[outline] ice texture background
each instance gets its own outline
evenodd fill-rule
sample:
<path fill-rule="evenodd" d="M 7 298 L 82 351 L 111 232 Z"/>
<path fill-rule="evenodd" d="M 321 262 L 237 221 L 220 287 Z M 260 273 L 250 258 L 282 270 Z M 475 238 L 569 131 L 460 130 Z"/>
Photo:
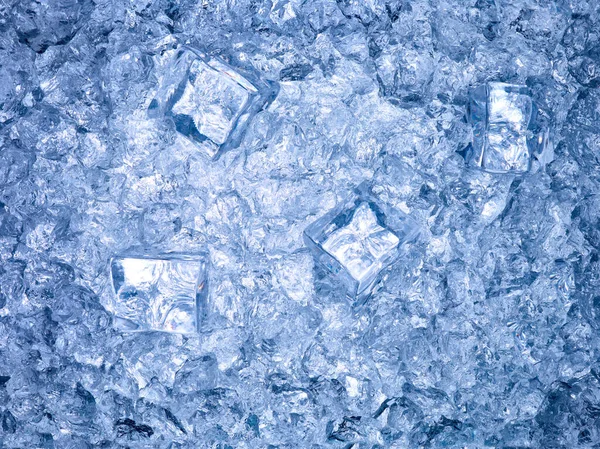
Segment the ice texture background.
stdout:
<path fill-rule="evenodd" d="M 0 0 L 0 448 L 274 448 L 600 448 L 600 6 L 596 0 L 265 0 Z M 254 118 L 240 146 L 212 163 L 165 123 L 146 115 L 165 67 L 160 55 L 179 37 L 194 39 L 207 54 L 251 65 L 264 79 L 281 83 L 276 101 Z M 363 306 L 355 306 L 314 262 L 301 240 L 304 228 L 345 199 L 363 181 L 419 223 L 423 239 Z M 109 287 L 109 258 L 132 248 L 151 248 L 155 251 L 208 252 L 211 263 L 209 309 L 203 332 L 199 337 L 156 333 L 123 334 L 115 329 L 100 300 Z M 467 168 L 461 153 L 472 137 L 465 117 L 469 89 L 490 80 L 527 85 L 553 131 L 551 149 L 528 175 L 496 175 Z"/>

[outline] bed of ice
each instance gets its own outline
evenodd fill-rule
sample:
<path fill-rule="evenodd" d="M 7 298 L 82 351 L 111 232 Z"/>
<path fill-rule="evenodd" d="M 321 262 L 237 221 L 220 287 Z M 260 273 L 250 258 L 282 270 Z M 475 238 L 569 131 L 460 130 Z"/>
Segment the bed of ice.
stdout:
<path fill-rule="evenodd" d="M 321 448 L 600 448 L 600 5 L 594 0 L 0 0 L 0 448 L 316 449 Z M 355 302 L 326 268 L 318 267 L 302 236 L 307 227 L 349 198 L 359 185 L 367 185 L 382 203 L 414 220 L 420 236 L 382 276 L 367 299 Z M 376 231 L 349 223 L 360 236 L 341 249 L 342 230 L 325 243 L 359 279 L 401 243 L 365 205 L 359 211 Z M 490 149 L 509 148 L 515 154 L 493 153 L 473 165 L 474 89 L 498 83 L 521 86 L 495 97 L 508 104 L 495 123 L 495 105 L 488 105 Z M 212 91 L 225 85 L 205 66 L 195 65 L 191 91 L 163 91 L 179 75 L 168 58 L 183 43 L 201 51 L 207 61 L 222 61 L 230 81 L 226 93 Z M 141 310 L 139 302 L 177 290 L 180 309 L 166 321 L 164 309 Z M 236 145 L 225 142 L 237 110 L 248 105 L 247 130 Z M 547 134 L 536 153 L 527 117 L 533 104 Z M 210 266 L 206 286 L 193 277 L 205 259 L 188 259 L 188 254 L 205 257 Z M 193 292 L 208 288 L 201 312 L 196 314 Z M 133 333 L 115 310 L 125 315 L 139 311 Z M 182 259 L 147 259 L 149 254 L 183 253 Z M 177 284 L 157 270 L 177 270 Z M 356 265 L 356 251 L 362 251 L 366 265 Z M 491 133 L 497 124 L 513 126 Z"/>

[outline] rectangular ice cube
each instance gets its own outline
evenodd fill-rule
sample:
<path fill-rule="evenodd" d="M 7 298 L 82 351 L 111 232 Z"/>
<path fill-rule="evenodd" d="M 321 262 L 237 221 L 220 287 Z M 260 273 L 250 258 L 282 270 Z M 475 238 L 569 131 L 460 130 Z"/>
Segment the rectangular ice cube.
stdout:
<path fill-rule="evenodd" d="M 471 151 L 467 158 L 470 164 L 492 173 L 527 172 L 530 167 L 532 152 L 532 142 L 534 138 L 532 130 L 532 123 L 535 108 L 526 86 L 494 82 L 475 88 L 471 94 L 469 108 L 469 120 L 473 128 L 473 139 Z"/>
<path fill-rule="evenodd" d="M 255 74 L 247 73 L 242 74 L 242 70 L 233 68 L 214 57 L 207 57 L 194 48 L 182 47 L 175 51 L 157 94 L 149 106 L 149 115 L 153 117 L 164 115 L 172 120 L 176 130 L 191 141 L 210 158 L 215 158 L 225 151 L 237 147 L 240 143 L 248 123 L 254 115 L 269 104 L 274 98 L 278 90 L 277 85 L 263 80 Z"/>
<path fill-rule="evenodd" d="M 158 256 L 115 256 L 110 263 L 110 271 L 113 290 L 113 295 L 107 307 L 115 316 L 115 326 L 122 331 L 158 331 L 187 334 L 199 331 L 201 317 L 206 306 L 207 288 L 207 258 L 202 255 L 167 254 Z"/>
<path fill-rule="evenodd" d="M 368 294 L 371 288 L 378 280 L 382 270 L 397 260 L 405 243 L 412 241 L 418 234 L 417 227 L 414 221 L 400 211 L 394 211 L 394 226 L 389 223 L 389 218 L 373 200 L 360 197 L 355 197 L 343 206 L 331 211 L 310 225 L 304 232 L 305 243 L 312 251 L 316 261 L 338 277 L 347 289 L 348 295 L 355 298 Z"/>

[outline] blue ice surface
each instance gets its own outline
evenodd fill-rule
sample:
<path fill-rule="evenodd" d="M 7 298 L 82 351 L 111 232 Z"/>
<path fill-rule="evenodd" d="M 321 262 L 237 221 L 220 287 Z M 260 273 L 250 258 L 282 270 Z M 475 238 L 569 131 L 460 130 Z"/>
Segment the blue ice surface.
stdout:
<path fill-rule="evenodd" d="M 387 0 L 258 0 L 4 0 L 0 2 L 0 448 L 62 449 L 465 448 L 593 449 L 599 446 L 600 274 L 600 14 L 597 1 Z M 206 254 L 211 283 L 198 321 L 199 262 L 164 255 Z M 306 228 L 315 248 L 325 248 L 348 283 L 318 262 L 303 240 Z M 399 250 L 404 235 L 399 217 L 410 217 L 421 235 Z M 374 198 L 356 203 L 352 191 L 365 182 Z M 348 289 L 366 294 L 365 301 L 349 299 Z"/>

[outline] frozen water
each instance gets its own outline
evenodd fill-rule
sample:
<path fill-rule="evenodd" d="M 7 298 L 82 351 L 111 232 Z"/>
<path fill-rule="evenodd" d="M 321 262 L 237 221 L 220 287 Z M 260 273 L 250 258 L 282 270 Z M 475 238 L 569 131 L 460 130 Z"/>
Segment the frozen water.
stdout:
<path fill-rule="evenodd" d="M 418 232 L 415 224 L 408 217 L 404 218 L 401 229 L 390 230 L 386 222 L 386 217 L 376 204 L 360 198 L 326 214 L 307 228 L 304 233 L 306 245 L 314 252 L 315 260 L 341 279 L 350 296 L 354 297 L 363 295 L 376 281 L 384 268 L 398 259 L 402 245 L 413 240 Z"/>
<path fill-rule="evenodd" d="M 114 298 L 107 304 L 107 308 L 115 314 L 115 324 L 117 328 L 127 331 L 148 331 L 153 330 L 178 333 L 190 333 L 198 331 L 200 327 L 202 314 L 206 307 L 207 283 L 206 262 L 202 257 L 168 255 L 153 257 L 118 256 L 112 259 L 110 267 Z"/>
<path fill-rule="evenodd" d="M 528 170 L 531 156 L 528 147 L 526 134 L 532 111 L 532 103 L 530 98 L 520 87 L 494 83 L 490 83 L 488 98 L 488 112 L 486 137 L 487 143 L 482 151 L 483 155 L 481 164 L 487 171 L 498 172 L 511 171 L 522 172 Z"/>
<path fill-rule="evenodd" d="M 470 163 L 492 173 L 504 173 L 508 172 L 523 173 L 529 170 L 533 153 L 545 144 L 547 137 L 543 132 L 534 136 L 532 123 L 534 119 L 536 111 L 528 90 L 525 86 L 494 82 L 474 89 L 470 99 L 470 113 L 469 118 L 473 128 L 473 139 L 472 148 L 469 155 Z"/>
<path fill-rule="evenodd" d="M 208 59 L 196 50 L 188 47 L 183 47 L 173 52 L 172 59 L 163 76 L 161 87 L 149 107 L 150 116 L 165 114 L 173 120 L 176 130 L 190 140 L 210 158 L 216 157 L 221 152 L 238 146 L 249 120 L 268 103 L 272 101 L 277 91 L 276 87 L 257 78 L 254 84 L 233 68 L 215 58 Z"/>
<path fill-rule="evenodd" d="M 260 449 L 507 448 L 599 449 L 600 390 L 600 12 L 597 0 L 368 0 L 0 0 L 0 448 Z M 210 264 L 210 291 L 197 302 L 201 263 Z M 403 219 L 415 222 L 421 237 L 403 246 Z M 303 234 L 317 220 L 322 240 L 307 249 Z M 115 256 L 116 278 L 121 298 L 113 292 L 111 258 Z M 371 187 L 369 196 L 351 196 L 362 183 Z M 359 301 L 348 300 L 348 289 L 363 289 Z M 133 285 L 135 275 L 149 274 L 145 285 Z M 202 261 L 174 255 L 206 253 Z M 131 272 L 125 260 L 145 268 Z M 340 271 L 336 276 L 314 258 Z"/>
<path fill-rule="evenodd" d="M 14 8 L 15 29 L 20 40 L 24 42 L 36 52 L 41 53 L 51 46 L 56 45 L 63 45 L 69 42 L 89 17 L 94 7 L 94 2 L 90 0 L 51 0 L 43 3 L 28 0 L 21 2 L 17 2 Z"/>

